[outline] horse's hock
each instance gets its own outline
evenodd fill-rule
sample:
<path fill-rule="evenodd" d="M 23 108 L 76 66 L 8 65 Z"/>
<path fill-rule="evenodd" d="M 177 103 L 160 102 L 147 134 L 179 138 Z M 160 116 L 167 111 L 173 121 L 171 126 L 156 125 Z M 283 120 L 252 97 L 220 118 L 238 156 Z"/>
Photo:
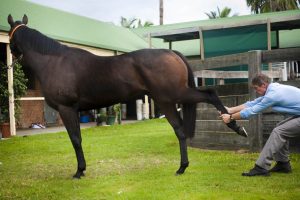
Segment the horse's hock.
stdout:
<path fill-rule="evenodd" d="M 278 122 L 284 119 L 283 114 L 275 113 L 270 110 L 265 111 L 260 117 L 259 125 L 261 126 L 256 129 L 260 130 L 257 134 L 249 132 L 251 129 L 249 120 L 239 120 L 238 124 L 245 127 L 249 134 L 248 138 L 241 137 L 227 127 L 219 117 L 218 111 L 216 110 L 214 106 L 204 103 L 199 103 L 197 107 L 197 117 L 195 133 L 195 137 L 189 141 L 189 146 L 207 149 L 232 150 L 259 151 L 262 146 L 258 144 L 264 144 L 267 140 L 271 132 Z M 214 86 L 218 92 L 221 100 L 224 105 L 230 107 L 242 104 L 249 100 L 248 88 L 247 84 L 235 84 L 231 85 Z M 296 138 L 290 141 L 290 148 L 291 152 L 300 152 L 300 138 Z M 285 83 L 288 84 L 294 85 L 294 83 Z"/>

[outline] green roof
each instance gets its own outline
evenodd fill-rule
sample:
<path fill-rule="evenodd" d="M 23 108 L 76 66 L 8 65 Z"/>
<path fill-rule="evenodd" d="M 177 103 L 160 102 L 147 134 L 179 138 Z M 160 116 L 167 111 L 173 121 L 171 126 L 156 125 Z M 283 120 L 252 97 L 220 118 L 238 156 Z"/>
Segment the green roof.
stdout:
<path fill-rule="evenodd" d="M 194 21 L 181 23 L 177 23 L 164 25 L 145 27 L 132 30 L 140 35 L 148 33 L 152 33 L 159 32 L 189 28 L 196 27 L 200 27 L 207 30 L 217 26 L 217 29 L 222 29 L 226 27 L 243 26 L 254 23 L 250 22 L 255 22 L 254 24 L 265 23 L 267 19 L 270 19 L 272 23 L 278 22 L 285 19 L 293 18 L 300 19 L 300 9 L 294 10 L 278 12 L 267 13 L 259 14 L 255 14 L 222 18 L 203 20 Z"/>
<path fill-rule="evenodd" d="M 272 46 L 281 48 L 294 47 L 300 47 L 300 41 L 299 37 L 300 33 L 300 10 L 293 10 L 289 11 L 278 12 L 237 16 L 226 18 L 211 19 L 181 23 L 172 24 L 157 26 L 145 27 L 132 30 L 143 38 L 147 37 L 147 34 L 151 33 L 152 37 L 152 45 L 157 48 L 168 48 L 168 43 L 163 41 L 161 38 L 172 41 L 172 49 L 177 50 L 188 56 L 200 55 L 200 42 L 198 38 L 198 32 L 200 28 L 203 30 L 204 42 L 208 41 L 211 42 L 215 37 L 215 43 L 213 48 L 216 50 L 216 44 L 221 49 L 227 48 L 231 44 L 229 40 L 230 39 L 233 45 L 235 42 L 235 47 L 232 47 L 232 51 L 227 50 L 227 53 L 234 53 L 234 48 L 241 48 L 241 46 L 245 46 L 245 42 L 248 42 L 249 50 L 254 49 L 266 49 L 267 35 L 266 36 L 267 27 L 267 20 L 270 20 L 273 32 L 272 35 Z M 276 44 L 276 35 L 275 30 L 279 30 L 279 44 Z M 284 30 L 292 27 L 296 29 L 290 30 Z M 187 38 L 195 38 L 192 40 L 183 40 Z M 241 34 L 239 32 L 244 34 L 244 42 Z M 206 44 L 204 44 L 204 49 L 207 49 Z M 253 41 L 248 41 L 250 37 Z M 261 44 L 261 47 L 257 46 Z"/>
<path fill-rule="evenodd" d="M 23 15 L 26 14 L 29 20 L 28 26 L 35 29 L 52 38 L 62 41 L 105 49 L 127 52 L 143 48 L 147 48 L 148 46 L 147 42 L 132 32 L 128 29 L 108 23 L 103 22 L 70 13 L 55 9 L 35 4 L 27 1 L 19 0 L 0 0 L 0 31 L 8 31 L 10 27 L 7 21 L 7 17 L 10 13 L 13 16 L 14 20 L 18 20 L 22 19 Z"/>

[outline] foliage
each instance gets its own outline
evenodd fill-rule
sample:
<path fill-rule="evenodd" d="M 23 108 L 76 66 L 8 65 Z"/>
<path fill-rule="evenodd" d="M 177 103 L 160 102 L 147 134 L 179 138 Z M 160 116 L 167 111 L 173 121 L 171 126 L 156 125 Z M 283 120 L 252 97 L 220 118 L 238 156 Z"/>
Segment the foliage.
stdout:
<path fill-rule="evenodd" d="M 114 105 L 109 107 L 107 113 L 108 116 L 113 116 L 111 115 L 116 116 L 121 112 L 121 104 L 116 104 Z"/>
<path fill-rule="evenodd" d="M 219 7 L 217 7 L 217 13 L 216 11 L 212 11 L 209 13 L 204 13 L 210 18 L 208 19 L 223 18 L 229 17 L 231 12 L 231 8 L 226 7 L 224 8 L 220 11 Z M 234 16 L 238 15 L 236 14 L 232 15 Z"/>
<path fill-rule="evenodd" d="M 121 19 L 120 23 L 122 27 L 129 28 L 135 28 L 148 27 L 153 25 L 153 23 L 149 21 L 144 22 L 144 25 L 141 20 L 142 19 L 132 18 L 128 19 L 124 17 L 121 17 Z"/>
<path fill-rule="evenodd" d="M 9 122 L 9 98 L 8 83 L 7 66 L 2 63 L 0 63 L 0 113 L 0 123 L 3 122 Z M 24 95 L 25 95 L 27 88 L 26 84 L 28 80 L 25 76 L 24 71 L 23 73 L 22 67 L 19 63 L 15 63 L 13 67 L 13 85 L 15 101 L 15 116 L 18 120 L 18 118 L 20 114 L 20 102 L 18 99 Z"/>
<path fill-rule="evenodd" d="M 290 174 L 273 174 L 269 177 L 242 177 L 241 172 L 252 168 L 258 153 L 243 153 L 232 151 L 217 151 L 189 148 L 190 165 L 185 174 L 178 176 L 173 175 L 179 166 L 179 151 L 178 142 L 172 129 L 165 119 L 156 119 L 130 124 L 98 127 L 82 130 L 83 146 L 87 163 L 86 176 L 79 180 L 72 180 L 72 175 L 76 169 L 76 160 L 73 148 L 66 132 L 46 134 L 26 137 L 14 137 L 9 140 L 0 141 L 0 199 L 40 199 L 47 200 L 62 199 L 66 200 L 107 199 L 150 199 L 163 200 L 168 199 L 177 200 L 192 200 L 201 199 L 222 200 L 226 199 L 237 200 L 269 199 L 274 200 L 279 199 L 300 199 L 300 154 L 291 154 L 291 161 L 294 171 Z"/>
<path fill-rule="evenodd" d="M 134 24 L 137 19 L 135 18 L 128 19 L 123 17 L 121 17 L 121 22 L 120 23 L 122 27 L 127 28 L 133 28 Z"/>
<path fill-rule="evenodd" d="M 292 10 L 299 9 L 300 1 L 300 0 L 246 0 L 249 7 L 251 7 L 251 11 L 255 13 L 256 14 L 261 13 L 274 12 L 279 11 Z"/>

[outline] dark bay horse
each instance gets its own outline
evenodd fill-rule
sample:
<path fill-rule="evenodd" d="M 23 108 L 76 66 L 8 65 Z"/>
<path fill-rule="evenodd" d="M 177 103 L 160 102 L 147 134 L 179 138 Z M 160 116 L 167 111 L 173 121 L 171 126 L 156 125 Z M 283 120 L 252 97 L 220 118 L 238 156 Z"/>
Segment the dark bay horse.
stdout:
<path fill-rule="evenodd" d="M 25 14 L 22 21 L 14 21 L 10 14 L 7 21 L 11 27 L 9 33 L 11 50 L 14 57 L 20 58 L 22 65 L 30 67 L 36 75 L 40 83 L 43 94 L 47 103 L 59 112 L 68 133 L 76 154 L 78 166 L 74 177 L 79 178 L 84 175 L 86 164 L 81 143 L 81 134 L 78 113 L 79 111 L 105 107 L 132 99 L 145 94 L 151 96 L 164 114 L 174 130 L 179 141 L 181 158 L 180 166 L 176 173 L 181 175 L 189 165 L 186 139 L 193 137 L 194 133 L 196 113 L 196 103 L 203 102 L 213 104 L 221 113 L 228 113 L 213 90 L 197 90 L 195 87 L 193 74 L 185 58 L 178 52 L 160 49 L 145 49 L 136 51 L 118 56 L 106 57 L 97 56 L 83 50 L 66 46 L 26 26 L 28 19 Z M 237 126 L 235 120 L 227 125 L 241 135 L 247 136 L 243 128 Z M 183 110 L 183 120 L 177 112 L 175 104 L 182 104 Z"/>

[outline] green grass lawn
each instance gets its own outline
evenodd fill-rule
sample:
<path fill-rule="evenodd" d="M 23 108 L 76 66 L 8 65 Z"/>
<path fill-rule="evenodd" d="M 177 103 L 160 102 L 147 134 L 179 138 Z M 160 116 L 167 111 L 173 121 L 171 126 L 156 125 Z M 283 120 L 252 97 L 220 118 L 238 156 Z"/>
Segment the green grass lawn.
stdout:
<path fill-rule="evenodd" d="M 81 199 L 85 200 L 118 199 L 135 199 L 139 200 L 150 199 L 190 200 L 195 199 L 235 199 L 239 200 L 252 199 L 300 199 L 300 154 L 291 154 L 291 161 L 293 168 L 293 174 L 273 174 L 269 177 L 242 177 L 241 173 L 253 167 L 258 154 L 245 153 L 243 154 L 232 151 L 217 151 L 189 148 L 190 167 L 188 167 L 184 175 L 178 176 L 174 175 L 179 166 L 180 160 L 178 142 L 169 124 L 164 120 L 150 120 L 133 124 L 119 125 L 108 127 L 98 127 L 82 130 L 83 144 L 87 166 L 86 176 L 79 180 L 75 180 L 70 177 L 75 173 L 77 164 L 73 148 L 66 132 L 48 134 L 24 137 L 17 137 L 0 141 L 0 199 L 31 199 L 42 200 L 46 199 L 61 200 L 67 199 L 74 200 Z"/>

